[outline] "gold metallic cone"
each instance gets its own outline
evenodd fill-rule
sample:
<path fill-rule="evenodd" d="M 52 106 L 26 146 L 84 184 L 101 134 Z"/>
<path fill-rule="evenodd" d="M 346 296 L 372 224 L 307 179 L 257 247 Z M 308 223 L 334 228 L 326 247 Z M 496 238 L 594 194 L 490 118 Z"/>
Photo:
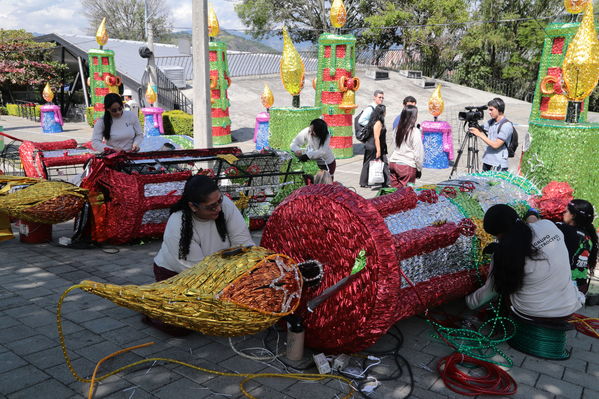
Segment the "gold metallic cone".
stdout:
<path fill-rule="evenodd" d="M 48 82 L 46 84 L 43 90 L 42 95 L 45 101 L 49 102 L 53 102 L 52 101 L 54 97 L 54 93 L 51 88 Z"/>
<path fill-rule="evenodd" d="M 103 46 L 107 43 L 108 39 L 108 36 L 106 28 L 106 18 L 103 18 L 103 19 L 100 25 L 97 30 L 96 35 L 96 40 L 99 46 Z"/>
<path fill-rule="evenodd" d="M 332 26 L 336 28 L 340 28 L 344 26 L 347 20 L 347 14 L 345 6 L 343 0 L 334 0 L 331 6 L 330 11 L 330 19 Z"/>
<path fill-rule="evenodd" d="M 444 108 L 444 101 L 441 95 L 441 85 L 439 84 L 428 101 L 428 109 L 433 117 L 437 117 L 443 112 Z"/>
<path fill-rule="evenodd" d="M 299 95 L 304 85 L 304 64 L 289 35 L 286 27 L 283 27 L 283 36 L 284 44 L 280 67 L 280 74 L 282 82 L 286 90 L 293 96 Z"/>

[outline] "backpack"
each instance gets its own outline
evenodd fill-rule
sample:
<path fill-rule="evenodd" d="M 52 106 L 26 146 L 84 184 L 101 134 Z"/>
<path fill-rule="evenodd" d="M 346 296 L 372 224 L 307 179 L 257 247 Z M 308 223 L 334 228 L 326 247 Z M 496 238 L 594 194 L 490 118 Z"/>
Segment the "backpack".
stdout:
<path fill-rule="evenodd" d="M 358 122 L 362 114 L 366 108 L 365 107 L 354 119 L 354 126 L 355 136 L 358 141 L 365 143 L 369 138 L 371 133 L 368 128 L 367 125 L 362 125 Z M 374 111 L 374 108 L 370 105 L 373 109 Z"/>
<path fill-rule="evenodd" d="M 506 147 L 508 151 L 508 157 L 512 159 L 515 155 L 515 153 L 519 144 L 518 139 L 518 134 L 515 128 L 513 126 L 512 136 L 510 141 L 509 144 L 505 143 L 504 144 Z M 500 130 L 503 123 L 509 122 L 509 120 L 508 119 L 504 117 L 498 124 L 498 131 Z"/>

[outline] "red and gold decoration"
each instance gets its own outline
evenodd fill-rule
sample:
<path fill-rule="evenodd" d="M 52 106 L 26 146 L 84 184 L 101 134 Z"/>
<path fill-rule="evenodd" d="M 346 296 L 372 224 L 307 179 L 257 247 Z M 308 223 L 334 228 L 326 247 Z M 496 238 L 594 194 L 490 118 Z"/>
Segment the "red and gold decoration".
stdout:
<path fill-rule="evenodd" d="M 355 50 L 356 38 L 352 35 L 344 35 L 328 33 L 323 33 L 319 38 L 318 67 L 317 76 L 313 84 L 315 91 L 315 105 L 321 107 L 323 118 L 328 125 L 332 136 L 330 144 L 336 158 L 349 158 L 353 156 L 353 115 L 357 107 L 355 100 L 355 93 L 360 87 L 359 78 L 355 77 Z M 331 6 L 330 15 L 330 20 L 333 27 L 340 28 L 345 24 L 347 17 L 346 10 L 342 0 L 335 0 Z"/>
<path fill-rule="evenodd" d="M 267 111 L 271 108 L 274 103 L 274 96 L 272 91 L 269 86 L 265 82 L 263 91 L 261 97 L 260 97 L 262 105 L 266 108 Z"/>
<path fill-rule="evenodd" d="M 444 101 L 441 95 L 441 84 L 438 84 L 435 90 L 428 101 L 428 110 L 430 114 L 434 117 L 436 122 L 439 115 L 443 112 L 444 108 Z"/>
<path fill-rule="evenodd" d="M 349 275 L 357 257 L 363 249 L 366 253 L 366 266 L 353 280 L 310 312 L 303 312 L 306 330 L 306 345 L 330 353 L 343 353 L 359 351 L 373 344 L 397 321 L 474 291 L 478 285 L 478 268 L 484 268 L 485 260 L 481 258 L 481 245 L 490 239 L 480 228 L 485 209 L 496 203 L 508 203 L 518 209 L 529 209 L 525 201 L 540 193 L 530 182 L 505 172 L 497 173 L 485 172 L 421 189 L 403 188 L 393 193 L 368 200 L 339 185 L 310 185 L 297 190 L 277 207 L 266 225 L 261 244 L 272 251 L 285 253 L 299 261 L 315 259 L 324 266 L 324 276 L 320 286 L 313 288 L 304 288 L 301 302 L 308 302 Z M 453 195 L 445 195 L 445 188 L 453 189 Z M 408 280 L 417 286 L 412 288 Z"/>
<path fill-rule="evenodd" d="M 284 25 L 283 30 L 283 50 L 280 65 L 280 76 L 284 87 L 293 98 L 293 107 L 299 107 L 299 96 L 304 86 L 305 70 L 304 64 L 288 33 L 287 29 Z"/>
<path fill-rule="evenodd" d="M 119 87 L 122 83 L 121 78 L 116 75 L 116 69 L 114 59 L 115 52 L 111 50 L 103 49 L 108 40 L 108 34 L 106 30 L 106 19 L 104 18 L 97 31 L 96 36 L 96 40 L 101 49 L 89 49 L 88 55 L 90 94 L 94 110 L 93 116 L 95 121 L 104 115 L 104 97 L 109 93 L 119 93 Z"/>
<path fill-rule="evenodd" d="M 231 121 L 229 112 L 230 102 L 228 95 L 228 89 L 231 85 L 231 81 L 229 75 L 227 60 L 227 47 L 224 42 L 213 40 L 218 34 L 220 30 L 218 20 L 214 9 L 210 6 L 208 18 L 208 33 L 210 37 L 209 48 L 210 80 L 211 105 L 212 123 L 212 141 L 214 145 L 224 145 L 232 143 L 231 132 Z"/>
<path fill-rule="evenodd" d="M 42 96 L 47 103 L 47 104 L 40 106 L 40 121 L 43 133 L 58 133 L 62 132 L 63 121 L 60 107 L 51 103 L 54 98 L 54 93 L 47 82 L 42 92 Z"/>
<path fill-rule="evenodd" d="M 587 4 L 588 3 L 593 1 L 589 0 L 564 0 L 564 6 L 566 10 L 570 13 L 575 14 L 582 12 Z"/>

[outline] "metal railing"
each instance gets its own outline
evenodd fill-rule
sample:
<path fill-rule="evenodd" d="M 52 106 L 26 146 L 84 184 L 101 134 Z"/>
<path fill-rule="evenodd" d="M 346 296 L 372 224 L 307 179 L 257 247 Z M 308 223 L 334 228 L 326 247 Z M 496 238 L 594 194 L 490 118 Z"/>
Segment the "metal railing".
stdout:
<path fill-rule="evenodd" d="M 26 118 L 33 121 L 40 122 L 40 111 L 35 107 L 39 104 L 17 100 L 17 108 L 18 116 L 21 117 Z"/>
<path fill-rule="evenodd" d="M 189 114 L 193 114 L 193 102 L 183 94 L 161 70 L 157 68 L 156 70 L 157 74 L 157 85 L 158 101 L 162 107 L 168 110 L 181 110 Z M 143 75 L 140 88 L 138 90 L 139 97 L 142 103 L 142 107 L 146 106 L 145 101 L 145 96 L 142 89 L 148 86 L 149 78 L 147 71 Z"/>

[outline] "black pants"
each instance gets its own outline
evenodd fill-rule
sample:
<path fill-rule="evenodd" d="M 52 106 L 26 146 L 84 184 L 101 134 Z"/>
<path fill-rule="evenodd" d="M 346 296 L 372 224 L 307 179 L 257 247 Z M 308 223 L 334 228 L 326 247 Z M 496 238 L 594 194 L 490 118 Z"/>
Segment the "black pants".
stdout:
<path fill-rule="evenodd" d="M 484 163 L 483 162 L 482 169 L 484 171 L 508 171 L 508 168 L 501 168 L 498 166 L 494 166 Z"/>
<path fill-rule="evenodd" d="M 364 150 L 365 148 L 363 163 L 359 183 L 362 186 L 367 186 L 368 184 L 369 167 L 370 161 L 376 160 L 376 147 L 374 143 L 374 138 L 370 138 L 364 145 Z M 382 185 L 386 186 L 390 183 L 390 175 L 386 153 L 381 156 L 381 160 L 385 163 L 384 171 L 385 181 Z"/>

